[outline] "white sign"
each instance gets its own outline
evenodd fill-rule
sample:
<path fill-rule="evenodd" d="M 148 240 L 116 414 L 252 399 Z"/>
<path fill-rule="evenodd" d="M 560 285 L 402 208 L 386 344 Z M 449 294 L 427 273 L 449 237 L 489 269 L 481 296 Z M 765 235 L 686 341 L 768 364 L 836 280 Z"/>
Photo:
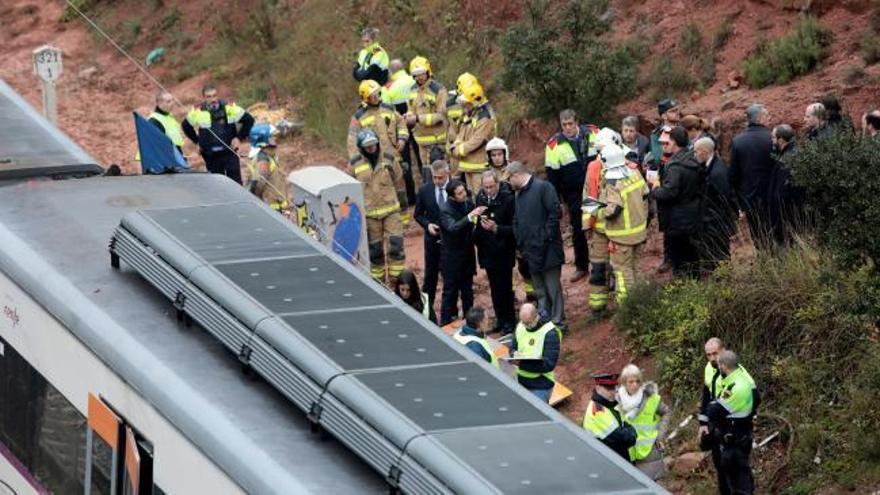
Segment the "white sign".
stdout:
<path fill-rule="evenodd" d="M 62 53 L 60 49 L 45 45 L 33 51 L 34 57 L 34 73 L 45 82 L 49 83 L 53 83 L 59 79 L 62 73 Z"/>

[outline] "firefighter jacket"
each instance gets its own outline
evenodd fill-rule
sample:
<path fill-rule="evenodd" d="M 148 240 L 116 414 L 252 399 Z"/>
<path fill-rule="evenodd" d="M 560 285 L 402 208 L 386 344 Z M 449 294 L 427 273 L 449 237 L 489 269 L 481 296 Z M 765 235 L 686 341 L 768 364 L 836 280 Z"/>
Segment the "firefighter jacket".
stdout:
<path fill-rule="evenodd" d="M 373 106 L 366 104 L 362 104 L 352 116 L 349 127 L 347 142 L 347 152 L 350 160 L 356 159 L 360 154 L 357 145 L 357 134 L 364 129 L 372 129 L 377 135 L 379 139 L 380 150 L 384 153 L 393 154 L 399 141 L 407 141 L 409 134 L 405 123 L 391 106 L 384 104 Z"/>
<path fill-rule="evenodd" d="M 367 218 L 380 219 L 399 211 L 407 206 L 405 188 L 402 170 L 391 153 L 384 153 L 373 163 L 361 154 L 351 161 L 353 176 L 364 185 L 364 199 Z"/>
<path fill-rule="evenodd" d="M 446 92 L 442 85 L 435 80 L 430 79 L 422 86 L 415 84 L 411 86 L 408 102 L 408 110 L 417 115 L 418 120 L 412 130 L 413 137 L 419 146 L 446 145 Z"/>
<path fill-rule="evenodd" d="M 470 115 L 465 116 L 452 147 L 452 155 L 459 160 L 458 170 L 467 173 L 477 173 L 487 170 L 489 166 L 485 147 L 488 141 L 495 135 L 496 125 L 494 113 L 487 103 L 473 110 Z"/>
<path fill-rule="evenodd" d="M 249 180 L 252 184 L 252 193 L 276 210 L 280 211 L 288 207 L 287 192 L 287 182 L 283 171 L 273 156 L 261 150 L 248 164 Z M 266 163 L 268 166 L 261 167 L 260 163 Z"/>
<path fill-rule="evenodd" d="M 605 234 L 609 240 L 617 244 L 626 245 L 635 245 L 644 242 L 647 236 L 648 200 L 649 190 L 645 181 L 639 172 L 631 171 L 628 177 L 621 179 L 606 179 L 606 185 L 601 191 L 599 201 L 607 205 L 600 209 L 598 215 L 605 223 Z"/>

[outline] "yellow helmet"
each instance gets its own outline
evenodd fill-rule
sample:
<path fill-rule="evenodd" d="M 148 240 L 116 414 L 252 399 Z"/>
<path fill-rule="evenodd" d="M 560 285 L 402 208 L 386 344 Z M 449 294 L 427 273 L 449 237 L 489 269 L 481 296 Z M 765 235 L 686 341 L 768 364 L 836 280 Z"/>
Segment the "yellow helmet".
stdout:
<path fill-rule="evenodd" d="M 363 80 L 360 84 L 358 90 L 361 100 L 365 103 L 369 98 L 370 96 L 381 89 L 379 83 L 373 80 Z"/>
<path fill-rule="evenodd" d="M 475 81 L 465 87 L 462 96 L 463 101 L 472 105 L 477 105 L 481 104 L 485 101 L 485 97 L 483 87 L 477 82 Z"/>
<path fill-rule="evenodd" d="M 410 75 L 415 76 L 426 73 L 430 76 L 432 72 L 430 63 L 427 58 L 421 56 L 417 56 L 410 61 L 409 69 Z"/>
<path fill-rule="evenodd" d="M 476 77 L 470 73 L 466 72 L 460 75 L 456 81 L 457 85 L 457 89 L 459 94 L 463 94 L 465 88 L 469 85 L 473 83 L 477 83 L 478 81 Z"/>

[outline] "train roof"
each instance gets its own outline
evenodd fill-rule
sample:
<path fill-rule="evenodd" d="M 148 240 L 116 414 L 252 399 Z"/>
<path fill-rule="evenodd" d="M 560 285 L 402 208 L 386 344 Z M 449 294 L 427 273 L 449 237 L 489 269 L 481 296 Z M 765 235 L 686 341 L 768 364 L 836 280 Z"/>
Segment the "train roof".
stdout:
<path fill-rule="evenodd" d="M 31 108 L 20 96 L 0 79 L 0 193 L 0 269 L 65 326 L 102 361 L 129 384 L 234 481 L 248 492 L 380 493 L 387 490 L 383 479 L 341 444 L 312 433 L 307 419 L 267 383 L 244 376 L 238 361 L 206 332 L 179 325 L 167 300 L 133 271 L 111 269 L 107 244 L 123 216 L 138 209 L 203 205 L 218 201 L 254 201 L 251 195 L 224 177 L 205 174 L 105 177 L 93 176 L 102 172 L 98 162 Z"/>

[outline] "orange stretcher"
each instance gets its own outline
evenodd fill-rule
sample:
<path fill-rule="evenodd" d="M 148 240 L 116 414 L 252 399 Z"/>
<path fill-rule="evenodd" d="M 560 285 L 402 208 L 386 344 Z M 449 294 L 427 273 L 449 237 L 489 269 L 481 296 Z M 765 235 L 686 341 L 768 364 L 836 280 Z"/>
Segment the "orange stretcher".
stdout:
<path fill-rule="evenodd" d="M 569 398 L 573 393 L 569 388 L 557 381 L 551 394 L 549 404 L 554 407 Z M 494 338 L 486 337 L 496 357 L 505 357 L 509 355 L 509 348 Z M 462 319 L 442 326 L 442 330 L 448 335 L 453 335 L 463 324 Z M 501 369 L 511 376 L 515 375 L 515 367 L 501 360 Z"/>

